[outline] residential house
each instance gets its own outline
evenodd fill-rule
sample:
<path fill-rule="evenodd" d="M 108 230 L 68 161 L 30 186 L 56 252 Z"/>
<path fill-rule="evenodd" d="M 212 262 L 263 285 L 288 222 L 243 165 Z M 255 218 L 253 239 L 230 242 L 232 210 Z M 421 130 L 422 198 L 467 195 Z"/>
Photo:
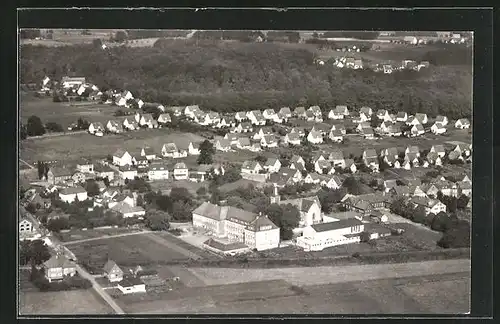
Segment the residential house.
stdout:
<path fill-rule="evenodd" d="M 431 132 L 437 135 L 442 134 L 444 134 L 446 132 L 446 128 L 440 123 L 435 122 L 431 127 Z"/>
<path fill-rule="evenodd" d="M 311 111 L 313 114 L 315 118 L 321 118 L 322 120 L 322 112 L 319 106 L 315 105 L 308 108 L 308 111 Z"/>
<path fill-rule="evenodd" d="M 408 119 L 408 114 L 405 112 L 398 112 L 396 116 L 396 121 L 401 122 L 406 122 Z"/>
<path fill-rule="evenodd" d="M 71 179 L 73 180 L 73 183 L 78 184 L 80 184 L 86 181 L 86 175 L 84 173 L 77 171 L 78 172 L 74 172 Z"/>
<path fill-rule="evenodd" d="M 321 204 L 317 196 L 311 196 L 309 197 L 300 198 L 285 200 L 280 200 L 279 203 L 281 205 L 285 205 L 290 204 L 297 207 L 300 213 L 300 217 L 299 226 L 302 227 L 322 223 L 323 219 L 323 216 L 321 212 Z"/>
<path fill-rule="evenodd" d="M 71 277 L 76 274 L 76 267 L 75 263 L 69 260 L 62 254 L 58 254 L 54 255 L 48 260 L 43 263 L 43 267 L 45 275 L 45 277 L 49 282 L 61 280 L 68 276 Z"/>
<path fill-rule="evenodd" d="M 379 109 L 376 115 L 379 120 L 386 121 L 392 121 L 392 119 L 388 111 L 384 109 Z"/>
<path fill-rule="evenodd" d="M 94 122 L 89 125 L 88 132 L 91 134 L 96 134 L 100 132 L 101 133 L 105 131 L 105 129 L 104 125 L 100 122 Z"/>
<path fill-rule="evenodd" d="M 361 135 L 366 139 L 374 139 L 375 137 L 373 129 L 370 127 L 366 128 L 363 128 L 361 132 Z"/>
<path fill-rule="evenodd" d="M 150 114 L 144 114 L 140 117 L 139 124 L 142 127 L 153 128 L 157 128 L 158 126 L 158 124 L 156 120 L 154 120 L 152 115 Z"/>
<path fill-rule="evenodd" d="M 188 179 L 189 171 L 185 163 L 181 162 L 177 163 L 176 163 L 174 167 L 173 174 L 175 180 L 186 180 Z"/>
<path fill-rule="evenodd" d="M 316 117 L 317 118 L 312 111 L 308 110 L 307 110 L 304 115 L 305 120 L 309 122 L 311 122 L 316 121 Z"/>
<path fill-rule="evenodd" d="M 361 107 L 360 111 L 360 115 L 362 114 L 366 116 L 368 121 L 369 120 L 370 120 L 373 113 L 373 112 L 372 108 L 366 106 L 362 106 L 364 107 Z"/>
<path fill-rule="evenodd" d="M 435 123 L 440 123 L 444 126 L 446 126 L 447 125 L 449 121 L 447 117 L 442 115 L 438 115 L 436 118 Z"/>
<path fill-rule="evenodd" d="M 304 179 L 304 183 L 311 184 L 321 184 L 319 183 L 324 182 L 326 183 L 329 179 L 329 177 L 316 173 L 309 173 Z"/>
<path fill-rule="evenodd" d="M 96 164 L 98 165 L 95 165 L 94 170 L 96 177 L 103 178 L 103 179 L 106 178 L 111 181 L 114 179 L 115 172 L 114 169 L 113 169 L 107 165 L 100 164 Z"/>
<path fill-rule="evenodd" d="M 283 115 L 286 119 L 292 118 L 292 113 L 290 108 L 288 107 L 284 107 L 280 109 L 279 113 Z"/>
<path fill-rule="evenodd" d="M 470 155 L 471 153 L 470 146 L 464 143 L 459 143 L 461 144 L 457 144 L 453 150 L 461 155 L 465 155 L 466 157 Z"/>
<path fill-rule="evenodd" d="M 113 155 L 113 164 L 120 166 L 132 165 L 133 163 L 133 157 L 126 151 L 122 149 L 118 149 Z"/>
<path fill-rule="evenodd" d="M 247 116 L 251 123 L 251 124 L 256 125 L 264 125 L 266 124 L 266 120 L 263 116 L 261 111 L 257 110 L 254 110 L 247 113 Z"/>
<path fill-rule="evenodd" d="M 272 109 L 268 108 L 270 109 L 265 109 L 262 115 L 265 119 L 272 120 L 275 118 L 276 112 Z"/>
<path fill-rule="evenodd" d="M 151 180 L 164 180 L 168 179 L 168 177 L 169 173 L 167 164 L 163 162 L 154 162 L 150 165 L 148 173 L 148 179 Z"/>
<path fill-rule="evenodd" d="M 331 168 L 331 162 L 327 160 L 323 159 L 321 160 L 317 160 L 314 164 L 314 168 L 316 172 L 320 174 L 327 173 Z"/>
<path fill-rule="evenodd" d="M 123 294 L 140 293 L 146 293 L 146 286 L 145 284 L 140 278 L 132 276 L 125 276 L 119 283 L 118 281 L 117 287 Z"/>
<path fill-rule="evenodd" d="M 225 237 L 231 242 L 240 242 L 258 250 L 264 250 L 279 247 L 279 228 L 264 215 L 259 215 L 237 208 L 230 206 L 220 206 L 205 202 L 193 211 L 192 219 L 194 228 L 202 228 L 209 231 L 216 237 Z"/>
<path fill-rule="evenodd" d="M 353 243 L 360 242 L 361 238 L 361 234 L 364 230 L 364 224 L 358 219 L 351 218 L 338 221 L 318 224 L 307 226 L 303 231 L 303 235 L 297 239 L 297 245 L 307 251 L 320 251 L 329 247 Z"/>
<path fill-rule="evenodd" d="M 307 139 L 310 143 L 315 144 L 319 144 L 323 143 L 323 137 L 321 133 L 321 132 L 312 130 L 314 131 L 309 132 Z"/>
<path fill-rule="evenodd" d="M 459 190 L 459 193 L 467 196 L 470 197 L 472 193 L 472 183 L 468 181 L 460 181 L 456 183 Z"/>
<path fill-rule="evenodd" d="M 222 128 L 231 127 L 235 127 L 236 125 L 236 121 L 233 117 L 227 116 L 225 116 L 219 119 L 221 120 L 216 124 L 215 125 L 216 128 Z"/>
<path fill-rule="evenodd" d="M 111 133 L 120 134 L 118 133 L 123 133 L 124 130 L 122 124 L 115 120 L 109 120 L 106 125 L 106 130 Z"/>
<path fill-rule="evenodd" d="M 289 133 L 295 133 L 299 135 L 299 137 L 304 137 L 305 135 L 305 130 L 303 128 L 297 127 L 295 127 L 291 129 Z"/>
<path fill-rule="evenodd" d="M 125 166 L 120 166 L 119 169 L 118 174 L 120 178 L 121 179 L 125 180 L 126 179 L 131 180 L 135 179 L 138 175 L 138 170 L 131 167 L 132 166 L 127 165 Z"/>
<path fill-rule="evenodd" d="M 385 193 L 389 193 L 391 190 L 397 186 L 397 180 L 395 179 L 391 179 L 387 180 L 384 180 L 383 183 L 384 191 Z"/>
<path fill-rule="evenodd" d="M 161 150 L 161 153 L 163 157 L 169 157 L 177 159 L 177 158 L 181 158 L 186 157 L 188 153 L 187 150 L 179 149 L 178 145 L 175 143 L 166 143 L 168 144 L 164 144 Z"/>
<path fill-rule="evenodd" d="M 197 183 L 205 181 L 206 175 L 206 173 L 201 173 L 197 171 L 191 171 L 193 172 L 189 172 L 189 175 L 188 180 L 192 182 L 196 182 Z"/>
<path fill-rule="evenodd" d="M 187 151 L 189 155 L 199 155 L 200 153 L 200 143 L 190 142 L 189 143 Z"/>
<path fill-rule="evenodd" d="M 333 167 L 336 167 L 345 168 L 345 162 L 344 153 L 340 150 L 335 150 L 329 153 L 328 160 L 332 163 Z"/>
<path fill-rule="evenodd" d="M 393 72 L 393 68 L 392 65 L 386 64 L 384 64 L 383 67 L 383 73 L 386 74 L 390 74 Z"/>
<path fill-rule="evenodd" d="M 75 77 L 64 76 L 61 80 L 61 84 L 63 88 L 71 88 L 75 86 L 79 86 L 86 83 L 86 78 L 84 77 Z"/>
<path fill-rule="evenodd" d="M 356 69 L 362 69 L 363 67 L 363 63 L 361 59 L 355 59 L 353 68 Z"/>
<path fill-rule="evenodd" d="M 19 219 L 19 229 L 18 227 L 19 232 L 19 236 L 24 238 L 25 237 L 30 235 L 33 233 L 34 229 L 33 223 L 28 219 L 26 217 L 22 217 L 22 215 Z"/>
<path fill-rule="evenodd" d="M 163 113 L 158 116 L 158 120 L 157 120 L 160 125 L 165 125 L 171 123 L 172 121 L 171 117 L 169 113 Z"/>
<path fill-rule="evenodd" d="M 142 217 L 145 216 L 145 211 L 142 207 L 138 206 L 130 206 L 129 204 L 122 201 L 114 205 L 110 208 L 111 210 L 124 218 L 138 217 Z"/>
<path fill-rule="evenodd" d="M 247 137 L 238 137 L 237 144 L 236 142 L 236 147 L 239 149 L 249 149 L 251 145 L 251 142 L 249 138 Z"/>
<path fill-rule="evenodd" d="M 415 207 L 423 206 L 426 214 L 431 214 L 429 213 L 437 214 L 441 212 L 446 212 L 446 207 L 443 203 L 436 199 L 433 199 L 421 197 L 413 197 L 410 201 L 413 205 Z"/>
<path fill-rule="evenodd" d="M 215 149 L 219 151 L 225 152 L 229 152 L 231 149 L 231 145 L 229 140 L 228 139 L 220 138 L 216 140 L 215 145 Z"/>
<path fill-rule="evenodd" d="M 272 129 L 269 127 L 262 127 L 254 134 L 253 139 L 256 140 L 260 140 L 263 136 L 268 135 L 272 135 L 273 133 Z"/>
<path fill-rule="evenodd" d="M 405 150 L 405 156 L 409 154 L 409 153 L 413 153 L 418 157 L 420 157 L 420 150 L 418 146 L 408 146 Z"/>
<path fill-rule="evenodd" d="M 248 174 L 256 174 L 261 173 L 259 172 L 265 169 L 258 163 L 259 162 L 253 160 L 249 160 L 244 162 L 241 169 L 241 173 Z"/>
<path fill-rule="evenodd" d="M 443 145 L 433 145 L 430 150 L 429 153 L 435 153 L 440 157 L 442 158 L 443 157 L 447 154 L 446 153 L 445 149 Z"/>
<path fill-rule="evenodd" d="M 416 124 L 418 125 L 413 125 L 413 126 L 410 131 L 410 136 L 414 137 L 422 135 L 426 132 L 421 124 Z"/>
<path fill-rule="evenodd" d="M 297 169 L 295 169 L 288 167 L 281 167 L 278 172 L 279 175 L 285 177 L 289 177 L 292 182 L 295 183 L 299 182 L 303 180 L 302 178 L 303 178 L 301 171 Z"/>
<path fill-rule="evenodd" d="M 128 117 L 123 120 L 122 125 L 124 129 L 131 130 L 131 131 L 136 130 L 139 128 L 139 125 L 137 121 L 133 118 L 128 118 Z"/>
<path fill-rule="evenodd" d="M 469 129 L 470 127 L 470 122 L 469 120 L 464 118 L 465 119 L 458 119 L 455 123 L 455 128 L 462 129 Z"/>
<path fill-rule="evenodd" d="M 341 143 L 344 139 L 343 135 L 341 130 L 338 130 L 332 129 L 329 134 L 328 137 L 328 138 L 334 142 L 339 143 Z"/>
<path fill-rule="evenodd" d="M 281 166 L 281 161 L 280 163 L 279 159 L 273 158 L 268 158 L 268 159 L 264 165 L 263 168 L 269 173 L 276 173 L 280 170 Z"/>
<path fill-rule="evenodd" d="M 79 186 L 76 187 L 62 188 L 59 192 L 58 194 L 61 201 L 69 203 L 72 203 L 77 200 L 82 201 L 87 200 L 88 196 L 87 195 L 87 191 L 83 188 Z"/>
<path fill-rule="evenodd" d="M 198 105 L 188 105 L 190 106 L 186 106 L 184 110 L 184 115 L 188 118 L 192 119 L 194 118 L 196 113 L 201 111 Z"/>
<path fill-rule="evenodd" d="M 235 120 L 241 123 L 243 121 L 247 120 L 248 118 L 246 112 L 237 112 L 235 115 Z"/>
<path fill-rule="evenodd" d="M 434 152 L 429 152 L 426 157 L 426 159 L 431 165 L 442 166 L 442 159 L 440 155 L 438 153 Z"/>
<path fill-rule="evenodd" d="M 389 126 L 386 133 L 389 136 L 402 136 L 401 125 L 397 123 Z"/>
<path fill-rule="evenodd" d="M 350 195 L 341 202 L 346 209 L 356 211 L 364 215 L 370 214 L 374 210 L 388 207 L 389 201 L 387 197 L 380 193 L 369 193 L 371 194 L 366 194 L 354 196 Z"/>
<path fill-rule="evenodd" d="M 156 153 L 155 153 L 153 148 L 149 147 L 146 146 L 141 149 L 140 156 L 145 157 L 148 161 L 151 160 L 155 160 L 156 158 Z"/>
<path fill-rule="evenodd" d="M 296 133 L 289 133 L 285 135 L 284 140 L 285 143 L 291 145 L 301 145 L 301 141 L 300 136 Z"/>
<path fill-rule="evenodd" d="M 414 118 L 418 120 L 420 124 L 424 125 L 428 123 L 428 119 L 427 114 L 423 113 L 416 113 Z"/>
<path fill-rule="evenodd" d="M 312 157 L 311 161 L 313 164 L 320 160 L 326 160 L 325 156 L 328 157 L 327 155 L 323 155 L 323 154 L 319 152 L 317 153 Z"/>
<path fill-rule="evenodd" d="M 236 127 L 235 131 L 238 133 L 243 133 L 252 132 L 253 130 L 252 124 L 249 122 L 242 122 Z"/>
<path fill-rule="evenodd" d="M 112 260 L 108 260 L 104 266 L 103 268 L 104 272 L 104 276 L 111 282 L 118 282 L 124 279 L 123 278 L 124 273 L 122 269 Z"/>
<path fill-rule="evenodd" d="M 48 172 L 47 173 L 47 179 L 48 183 L 53 185 L 65 182 L 71 178 L 73 174 L 72 170 L 68 169 L 69 168 L 53 167 L 55 168 L 50 168 Z"/>
<path fill-rule="evenodd" d="M 295 108 L 293 113 L 295 117 L 300 118 L 305 118 L 306 111 L 305 108 L 300 106 Z"/>
<path fill-rule="evenodd" d="M 278 147 L 278 140 L 275 135 L 266 135 L 262 137 L 260 141 L 260 145 L 263 147 L 272 148 Z"/>
<path fill-rule="evenodd" d="M 293 155 L 291 159 L 290 160 L 290 165 L 296 165 L 294 166 L 301 165 L 303 168 L 305 165 L 305 161 L 301 156 L 297 155 Z"/>
<path fill-rule="evenodd" d="M 340 177 L 336 176 L 332 176 L 328 182 L 326 183 L 326 187 L 330 189 L 335 189 L 333 190 L 339 189 L 342 185 L 343 182 Z"/>

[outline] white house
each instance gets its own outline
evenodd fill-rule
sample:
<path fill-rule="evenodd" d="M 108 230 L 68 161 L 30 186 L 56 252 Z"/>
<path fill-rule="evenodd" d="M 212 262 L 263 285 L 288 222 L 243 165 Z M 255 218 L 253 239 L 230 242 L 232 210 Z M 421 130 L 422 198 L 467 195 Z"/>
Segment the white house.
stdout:
<path fill-rule="evenodd" d="M 299 135 L 296 133 L 289 133 L 285 135 L 284 142 L 290 145 L 299 145 L 301 144 L 301 140 Z"/>
<path fill-rule="evenodd" d="M 470 128 L 470 121 L 467 119 L 458 119 L 455 123 L 455 128 L 462 129 L 466 129 Z"/>
<path fill-rule="evenodd" d="M 440 134 L 444 134 L 446 132 L 446 128 L 440 123 L 436 122 L 431 127 L 431 132 L 437 135 Z"/>
<path fill-rule="evenodd" d="M 272 109 L 265 109 L 263 113 L 262 114 L 265 119 L 269 119 L 270 120 L 274 119 L 274 118 L 276 114 L 276 112 Z"/>
<path fill-rule="evenodd" d="M 241 173 L 248 174 L 258 174 L 264 168 L 256 161 L 251 160 L 249 161 L 245 161 L 242 166 L 241 171 Z"/>
<path fill-rule="evenodd" d="M 231 144 L 229 140 L 228 139 L 220 138 L 221 139 L 217 139 L 215 143 L 215 149 L 219 151 L 225 152 L 229 152 L 231 149 Z"/>
<path fill-rule="evenodd" d="M 330 189 L 339 189 L 342 185 L 342 180 L 337 176 L 332 176 L 328 182 L 327 181 L 326 187 Z"/>
<path fill-rule="evenodd" d="M 87 200 L 88 197 L 85 189 L 79 186 L 78 187 L 74 187 L 64 188 L 59 191 L 59 198 L 64 202 L 71 203 L 75 201 L 75 200 L 82 201 Z"/>
<path fill-rule="evenodd" d="M 122 124 L 125 129 L 133 131 L 139 128 L 139 125 L 137 121 L 133 118 L 125 118 Z"/>
<path fill-rule="evenodd" d="M 124 180 L 126 179 L 131 180 L 135 179 L 138 175 L 138 171 L 135 169 L 134 169 L 127 165 L 128 166 L 123 166 L 119 168 L 119 174 L 120 178 Z"/>
<path fill-rule="evenodd" d="M 172 122 L 171 117 L 169 113 L 163 113 L 158 116 L 158 123 L 164 125 Z"/>
<path fill-rule="evenodd" d="M 405 112 L 398 112 L 396 116 L 396 121 L 401 122 L 406 122 L 408 118 L 408 114 Z"/>
<path fill-rule="evenodd" d="M 268 172 L 271 173 L 275 173 L 279 171 L 281 167 L 281 161 L 280 163 L 279 159 L 273 158 L 269 158 L 264 165 L 264 169 Z"/>
<path fill-rule="evenodd" d="M 198 143 L 197 143 L 190 142 L 188 146 L 188 154 L 191 155 L 199 155 L 200 153 L 200 147 L 199 149 L 200 144 Z"/>
<path fill-rule="evenodd" d="M 388 111 L 384 109 L 379 109 L 381 110 L 378 110 L 376 115 L 379 120 L 386 121 L 392 121 L 392 119 Z"/>
<path fill-rule="evenodd" d="M 360 242 L 361 238 L 361 234 L 364 230 L 364 225 L 360 220 L 353 218 L 346 219 L 325 223 L 310 225 L 303 229 L 303 236 L 297 238 L 297 245 L 307 251 L 320 251 L 326 248 L 334 246 Z"/>
<path fill-rule="evenodd" d="M 343 140 L 343 135 L 341 130 L 332 129 L 329 134 L 328 138 L 334 142 L 339 143 L 341 143 Z"/>
<path fill-rule="evenodd" d="M 114 120 L 109 120 L 106 125 L 106 128 L 109 132 L 118 134 L 123 132 L 123 126 L 118 121 Z"/>
<path fill-rule="evenodd" d="M 423 125 L 428 123 L 428 119 L 427 114 L 423 113 L 416 113 L 415 115 L 415 119 L 417 119 L 420 123 L 421 124 Z"/>
<path fill-rule="evenodd" d="M 437 116 L 435 121 L 436 123 L 440 123 L 444 126 L 446 126 L 447 125 L 449 121 L 447 117 L 442 115 L 438 115 L 440 116 Z"/>
<path fill-rule="evenodd" d="M 89 125 L 88 132 L 91 134 L 95 134 L 98 132 L 104 132 L 105 128 L 101 122 L 94 122 Z"/>
<path fill-rule="evenodd" d="M 118 149 L 113 155 L 113 164 L 120 166 L 132 165 L 133 158 L 132 157 L 128 152 L 122 149 Z"/>
<path fill-rule="evenodd" d="M 126 277 L 124 277 L 119 283 L 118 281 L 117 287 L 123 294 L 142 293 L 146 293 L 146 287 L 144 282 L 140 279 L 136 277 L 130 276 Z"/>
<path fill-rule="evenodd" d="M 266 135 L 262 137 L 260 141 L 260 145 L 263 147 L 272 148 L 278 147 L 278 142 L 277 138 L 273 135 Z"/>
<path fill-rule="evenodd" d="M 308 141 L 313 144 L 318 144 L 323 143 L 323 138 L 322 134 L 318 131 L 312 131 L 308 133 L 307 139 Z"/>
<path fill-rule="evenodd" d="M 149 180 L 164 180 L 168 179 L 169 172 L 166 164 L 162 162 L 152 162 L 150 166 L 148 172 L 148 176 Z"/>
<path fill-rule="evenodd" d="M 173 174 L 175 180 L 186 180 L 188 179 L 189 171 L 185 163 L 181 162 L 175 164 Z"/>
<path fill-rule="evenodd" d="M 247 113 L 247 117 L 253 125 L 264 125 L 266 124 L 266 120 L 263 116 L 261 111 L 257 110 L 254 110 Z"/>

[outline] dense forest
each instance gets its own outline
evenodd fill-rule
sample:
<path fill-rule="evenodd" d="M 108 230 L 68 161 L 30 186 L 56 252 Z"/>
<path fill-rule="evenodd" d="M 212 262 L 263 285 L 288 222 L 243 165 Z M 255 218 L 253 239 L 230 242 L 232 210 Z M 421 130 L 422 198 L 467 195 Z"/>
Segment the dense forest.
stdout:
<path fill-rule="evenodd" d="M 403 109 L 411 113 L 418 111 L 432 115 L 447 114 L 450 118 L 471 117 L 471 88 L 472 82 L 470 62 L 472 56 L 467 48 L 457 46 L 439 49 L 431 49 L 415 59 L 428 60 L 432 64 L 430 68 L 420 72 L 405 71 L 386 75 L 367 70 L 348 70 L 314 64 L 315 54 L 311 51 L 275 43 L 225 43 L 209 40 L 176 41 L 159 39 L 153 48 L 140 48 L 118 47 L 105 50 L 89 45 L 50 47 L 27 45 L 21 47 L 21 83 L 39 83 L 45 75 L 57 80 L 66 75 L 82 75 L 102 89 L 127 89 L 145 101 L 160 102 L 166 105 L 180 105 L 199 104 L 202 108 L 223 112 L 231 112 L 244 110 L 317 105 L 326 110 L 338 104 L 346 104 L 355 110 L 364 105 L 377 109 L 383 108 L 392 111 Z"/>

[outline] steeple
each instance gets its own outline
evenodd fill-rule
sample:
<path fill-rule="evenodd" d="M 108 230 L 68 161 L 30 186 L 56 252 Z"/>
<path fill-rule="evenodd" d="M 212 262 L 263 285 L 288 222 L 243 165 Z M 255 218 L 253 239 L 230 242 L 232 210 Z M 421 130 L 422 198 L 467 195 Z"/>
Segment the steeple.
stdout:
<path fill-rule="evenodd" d="M 278 192 L 278 188 L 276 184 L 274 184 L 274 189 L 273 196 L 270 197 L 270 203 L 273 204 L 279 204 L 280 200 L 280 196 Z"/>

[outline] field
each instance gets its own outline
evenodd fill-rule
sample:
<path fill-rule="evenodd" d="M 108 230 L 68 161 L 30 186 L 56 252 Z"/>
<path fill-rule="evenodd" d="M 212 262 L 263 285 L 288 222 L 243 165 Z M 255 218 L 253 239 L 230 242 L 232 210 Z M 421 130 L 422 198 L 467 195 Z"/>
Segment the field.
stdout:
<path fill-rule="evenodd" d="M 95 158 L 104 158 L 109 154 L 113 154 L 119 147 L 133 154 L 139 153 L 141 148 L 145 146 L 152 147 L 156 152 L 160 153 L 163 144 L 170 142 L 180 142 L 189 141 L 198 142 L 204 139 L 196 134 L 188 133 L 180 133 L 164 128 L 162 129 L 144 129 L 128 133 L 116 135 L 107 135 L 103 137 L 99 137 L 86 133 L 81 133 L 55 137 L 48 137 L 33 139 L 28 139 L 20 143 L 20 150 L 21 158 L 27 162 L 41 160 L 77 160 L 82 157 L 92 156 Z M 86 145 L 75 145 L 75 143 L 83 143 Z"/>
<path fill-rule="evenodd" d="M 19 301 L 19 309 L 20 315 L 82 315 L 86 314 L 90 315 L 101 314 L 114 314 L 113 310 L 96 294 L 92 288 L 88 290 L 81 290 L 54 292 L 20 292 Z"/>
<path fill-rule="evenodd" d="M 137 265 L 146 266 L 154 265 L 164 262 L 190 258 L 197 259 L 201 257 L 199 254 L 180 246 L 153 233 L 146 233 L 142 234 L 89 241 L 70 246 L 70 248 L 79 260 L 90 260 L 93 266 L 98 268 L 103 266 L 107 258 L 113 259 L 116 263 L 125 266 L 133 266 Z"/>
<path fill-rule="evenodd" d="M 38 98 L 34 97 L 30 94 L 22 94 L 19 101 L 20 109 L 20 119 L 25 123 L 30 116 L 33 115 L 39 116 L 43 123 L 52 122 L 59 123 L 66 130 L 70 124 L 77 121 L 80 117 L 89 121 L 90 122 L 101 122 L 105 123 L 110 119 L 117 119 L 113 115 L 116 110 L 118 110 L 118 107 L 114 106 L 96 103 L 92 104 L 69 105 L 69 103 L 61 103 L 53 102 L 52 97 L 48 97 Z"/>
<path fill-rule="evenodd" d="M 63 242 L 68 242 L 101 237 L 109 235 L 114 235 L 135 232 L 139 231 L 137 229 L 123 228 L 105 228 L 101 229 L 81 230 L 71 230 L 68 232 L 62 232 L 57 235 L 59 240 Z"/>
<path fill-rule="evenodd" d="M 197 269 L 197 277 L 203 278 L 203 273 L 217 271 L 224 279 L 210 282 L 211 286 L 197 287 L 189 287 L 139 300 L 133 296 L 121 298 L 119 302 L 128 313 L 159 314 L 213 313 L 222 314 L 260 314 L 307 313 L 311 314 L 416 313 L 442 313 L 467 312 L 469 308 L 470 280 L 469 263 L 457 261 L 455 265 L 446 264 L 438 265 L 422 264 L 392 265 L 391 269 L 363 269 L 358 266 L 339 268 L 323 268 L 291 269 L 295 274 L 285 273 L 283 269 L 277 269 L 276 273 L 263 273 L 259 270 L 233 273 L 233 269 Z M 438 299 L 436 304 L 432 305 L 433 299 Z M 439 293 L 433 294 L 438 289 Z"/>
<path fill-rule="evenodd" d="M 165 194 L 169 194 L 170 190 L 175 187 L 185 188 L 192 194 L 196 196 L 196 192 L 199 188 L 203 187 L 207 187 L 207 183 L 201 183 L 193 182 L 185 180 L 173 180 L 171 177 L 170 179 L 161 181 L 156 181 L 150 182 L 151 188 L 154 192 L 160 191 Z M 181 160 L 185 163 L 184 159 Z M 189 167 L 187 163 L 185 164 Z"/>

